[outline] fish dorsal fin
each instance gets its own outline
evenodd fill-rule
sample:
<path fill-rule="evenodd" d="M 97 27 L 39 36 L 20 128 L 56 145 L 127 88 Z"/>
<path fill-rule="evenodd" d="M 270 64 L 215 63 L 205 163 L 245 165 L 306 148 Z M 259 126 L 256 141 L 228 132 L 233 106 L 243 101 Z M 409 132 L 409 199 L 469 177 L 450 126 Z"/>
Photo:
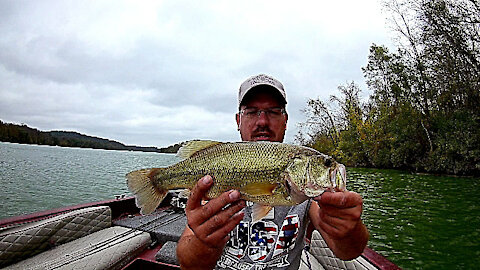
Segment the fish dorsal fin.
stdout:
<path fill-rule="evenodd" d="M 269 205 L 264 205 L 256 203 L 255 203 L 252 208 L 252 222 L 255 222 L 261 219 L 267 215 L 271 210 L 274 207 Z"/>
<path fill-rule="evenodd" d="M 200 151 L 222 143 L 222 142 L 206 140 L 191 140 L 193 141 L 188 141 L 178 150 L 177 155 L 178 157 L 186 159 L 192 156 Z"/>

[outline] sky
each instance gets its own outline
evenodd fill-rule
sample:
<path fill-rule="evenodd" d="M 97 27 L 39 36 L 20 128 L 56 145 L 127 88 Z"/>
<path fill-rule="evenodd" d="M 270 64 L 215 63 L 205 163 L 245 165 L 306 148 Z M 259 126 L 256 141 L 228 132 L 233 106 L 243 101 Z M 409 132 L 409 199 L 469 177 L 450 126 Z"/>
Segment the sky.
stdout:
<path fill-rule="evenodd" d="M 364 97 L 368 96 L 361 68 L 367 64 L 369 47 L 373 44 L 391 46 L 392 36 L 380 0 L 292 1 L 188 1 L 182 0 L 160 1 L 34 1 L 14 1 L 0 0 L 0 121 L 25 125 L 44 131 L 66 130 L 118 141 L 130 145 L 162 147 L 193 139 L 205 139 L 223 141 L 240 141 L 234 117 L 238 109 L 237 100 L 239 86 L 248 77 L 262 73 L 271 75 L 283 83 L 287 94 L 289 118 L 285 142 L 294 143 L 298 123 L 306 119 L 301 110 L 311 98 L 327 99 L 331 95 L 338 94 L 337 87 L 353 80 L 361 86 Z"/>

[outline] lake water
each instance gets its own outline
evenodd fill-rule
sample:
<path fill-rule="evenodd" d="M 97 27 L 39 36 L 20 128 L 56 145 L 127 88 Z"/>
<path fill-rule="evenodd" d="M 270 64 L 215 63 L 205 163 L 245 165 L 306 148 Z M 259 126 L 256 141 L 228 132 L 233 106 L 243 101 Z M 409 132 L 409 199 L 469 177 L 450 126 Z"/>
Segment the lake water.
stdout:
<path fill-rule="evenodd" d="M 360 193 L 364 199 L 364 211 L 363 218 L 371 234 L 369 246 L 404 269 L 478 269 L 480 262 L 480 179 L 423 175 L 417 175 L 394 170 L 358 169 L 348 168 L 348 189 Z M 127 194 L 125 174 L 139 168 L 171 165 L 179 160 L 175 155 L 124 151 L 114 151 L 0 143 L 0 218 L 12 216 L 71 205 L 112 198 L 116 195 Z"/>

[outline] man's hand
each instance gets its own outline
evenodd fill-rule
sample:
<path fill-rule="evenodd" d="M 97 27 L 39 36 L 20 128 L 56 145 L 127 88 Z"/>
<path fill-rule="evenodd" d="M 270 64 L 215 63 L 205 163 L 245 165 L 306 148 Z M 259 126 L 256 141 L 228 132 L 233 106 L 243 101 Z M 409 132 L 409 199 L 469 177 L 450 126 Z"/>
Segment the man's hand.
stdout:
<path fill-rule="evenodd" d="M 359 194 L 346 191 L 348 192 L 324 192 L 321 196 L 313 199 L 317 201 L 320 207 L 319 213 L 320 217 L 320 221 L 318 225 L 328 234 L 335 239 L 341 239 L 350 235 L 355 228 L 361 221 L 360 217 L 361 217 L 363 201 Z"/>
<path fill-rule="evenodd" d="M 356 258 L 362 253 L 368 240 L 368 232 L 361 220 L 361 216 L 363 208 L 363 201 L 360 195 L 354 192 L 344 191 L 346 192 L 325 192 L 320 196 L 313 199 L 318 203 L 312 203 L 309 213 L 311 219 L 316 229 L 320 231 L 323 237 L 329 246 L 334 252 L 336 256 L 344 260 Z"/>
<path fill-rule="evenodd" d="M 229 239 L 229 234 L 243 218 L 243 212 L 237 213 L 245 207 L 245 202 L 240 200 L 240 193 L 235 190 L 228 191 L 224 193 L 217 198 L 211 200 L 202 206 L 202 199 L 213 183 L 212 178 L 207 175 L 200 180 L 192 191 L 191 195 L 187 202 L 186 209 L 185 208 L 189 228 L 193 231 L 196 237 L 206 245 L 210 247 L 223 247 Z M 221 210 L 229 204 L 232 204 L 223 210 Z"/>
<path fill-rule="evenodd" d="M 235 190 L 228 191 L 202 205 L 202 200 L 213 183 L 213 178 L 207 175 L 198 181 L 191 193 L 186 206 L 187 226 L 178 243 L 177 248 L 177 257 L 183 269 L 212 269 L 222 253 L 226 243 L 229 239 L 229 234 L 240 222 L 244 218 L 244 213 L 240 212 L 245 206 L 245 201 L 240 200 L 240 193 Z"/>

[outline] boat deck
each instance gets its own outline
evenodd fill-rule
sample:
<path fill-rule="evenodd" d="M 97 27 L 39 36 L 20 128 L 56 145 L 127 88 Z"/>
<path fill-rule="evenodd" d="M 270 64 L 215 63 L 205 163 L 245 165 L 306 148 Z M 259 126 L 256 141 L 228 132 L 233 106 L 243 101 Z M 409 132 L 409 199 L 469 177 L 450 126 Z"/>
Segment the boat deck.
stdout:
<path fill-rule="evenodd" d="M 178 263 L 176 255 L 176 245 L 187 223 L 186 217 L 182 210 L 179 210 L 172 207 L 165 208 L 162 208 L 149 215 L 139 216 L 141 215 L 135 215 L 115 220 L 113 224 L 117 226 L 122 226 L 150 233 L 156 248 L 151 248 L 142 254 L 141 259 L 151 263 L 153 259 L 156 262 L 160 262 L 170 265 L 167 267 L 176 267 Z M 160 268 L 164 270 L 168 268 Z"/>
<path fill-rule="evenodd" d="M 133 250 L 132 257 L 121 263 L 121 266 L 114 269 L 137 269 L 141 268 L 150 269 L 179 269 L 176 254 L 176 245 L 187 223 L 183 208 L 185 202 L 173 199 L 166 200 L 155 212 L 149 215 L 140 215 L 134 203 L 134 197 L 105 201 L 85 204 L 36 213 L 29 215 L 0 220 L 0 231 L 6 238 L 10 237 L 9 232 L 28 227 L 32 224 L 43 223 L 73 215 L 69 213 L 86 212 L 82 209 L 103 208 L 108 208 L 111 222 L 108 228 L 100 231 L 128 230 L 122 234 L 128 234 L 128 239 L 133 234 L 144 234 L 148 239 L 148 243 L 144 240 L 142 249 Z M 367 247 L 358 262 L 343 262 L 335 258 L 326 247 L 322 252 L 322 265 L 326 265 L 325 269 L 399 269 L 396 265 Z M 118 233 L 114 233 L 108 237 L 118 238 Z M 45 252 L 49 252 L 53 250 L 47 247 Z M 63 245 L 53 248 L 58 250 Z M 87 236 L 71 242 L 82 240 Z M 0 250 L 0 255 L 4 252 Z M 94 253 L 89 252 L 89 256 Z"/>

